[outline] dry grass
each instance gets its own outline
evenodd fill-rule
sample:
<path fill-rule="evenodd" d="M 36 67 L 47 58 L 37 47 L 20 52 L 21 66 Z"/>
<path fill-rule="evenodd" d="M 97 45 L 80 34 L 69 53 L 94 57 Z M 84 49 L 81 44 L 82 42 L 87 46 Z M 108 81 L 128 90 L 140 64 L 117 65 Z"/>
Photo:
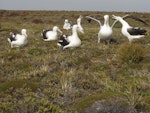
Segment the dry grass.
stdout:
<path fill-rule="evenodd" d="M 150 26 L 144 26 L 143 24 L 127 19 L 131 25 L 140 26 L 147 29 L 148 33 L 146 37 L 133 42 L 141 46 L 146 52 L 146 53 L 141 62 L 135 63 L 125 63 L 119 62 L 118 57 L 119 56 L 118 51 L 121 45 L 128 42 L 127 38 L 123 37 L 120 32 L 120 25 L 117 25 L 114 29 L 113 37 L 119 42 L 116 44 L 105 45 L 103 42 L 97 45 L 97 34 L 99 30 L 99 25 L 93 21 L 90 25 L 84 17 L 82 24 L 85 30 L 85 35 L 79 34 L 82 41 L 81 47 L 74 49 L 68 49 L 63 51 L 56 46 L 57 41 L 49 42 L 43 42 L 41 35 L 40 35 L 43 29 L 51 29 L 56 24 L 63 32 L 67 32 L 62 29 L 64 19 L 67 18 L 76 24 L 76 19 L 81 15 L 85 16 L 90 15 L 97 17 L 103 22 L 103 15 L 107 14 L 111 15 L 115 13 L 115 15 L 124 15 L 127 13 L 103 12 L 91 12 L 47 11 L 0 11 L 0 41 L 0 89 L 0 108 L 2 113 L 23 112 L 31 113 L 35 112 L 39 113 L 44 112 L 55 112 L 59 113 L 68 112 L 66 113 L 75 112 L 85 112 L 87 107 L 90 107 L 92 103 L 99 100 L 113 98 L 123 98 L 124 101 L 119 104 L 128 105 L 135 108 L 139 112 L 149 112 L 150 108 L 150 85 L 149 87 L 150 79 L 150 43 L 149 34 Z M 10 31 L 20 32 L 22 28 L 26 27 L 29 41 L 28 45 L 25 47 L 11 49 L 7 40 Z M 133 15 L 140 17 L 150 24 L 150 17 L 149 13 L 129 13 Z M 114 22 L 110 19 L 110 23 Z"/>

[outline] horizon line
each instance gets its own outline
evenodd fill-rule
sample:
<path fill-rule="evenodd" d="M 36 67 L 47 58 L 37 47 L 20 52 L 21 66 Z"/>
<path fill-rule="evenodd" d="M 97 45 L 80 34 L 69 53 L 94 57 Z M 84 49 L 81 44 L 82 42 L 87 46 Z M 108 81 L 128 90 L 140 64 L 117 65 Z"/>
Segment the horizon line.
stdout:
<path fill-rule="evenodd" d="M 72 12 L 70 11 L 75 12 L 119 12 L 128 13 L 126 12 L 133 13 L 150 13 L 150 12 L 146 11 L 108 11 L 102 10 L 104 11 L 100 10 L 102 11 L 98 10 L 58 10 L 50 9 L 52 10 L 48 9 L 41 9 L 43 10 L 39 9 L 38 10 L 36 9 L 0 9 L 0 10 L 11 11 L 61 11 L 59 12 L 64 11 L 68 12 L 66 11 L 70 12 L 68 11 Z"/>

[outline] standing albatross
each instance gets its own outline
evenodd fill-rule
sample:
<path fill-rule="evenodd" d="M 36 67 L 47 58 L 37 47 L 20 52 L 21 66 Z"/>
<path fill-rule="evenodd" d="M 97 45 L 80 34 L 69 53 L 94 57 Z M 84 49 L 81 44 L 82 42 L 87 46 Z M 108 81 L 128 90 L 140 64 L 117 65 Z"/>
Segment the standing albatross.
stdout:
<path fill-rule="evenodd" d="M 110 27 L 109 22 L 109 15 L 104 15 L 104 22 L 103 26 L 101 22 L 99 21 L 101 20 L 98 20 L 92 17 L 88 16 L 86 16 L 87 19 L 91 19 L 99 23 L 100 27 L 100 29 L 98 33 L 98 43 L 100 43 L 100 40 L 103 40 L 109 43 L 110 39 L 111 40 L 113 32 L 112 29 L 112 27 Z"/>
<path fill-rule="evenodd" d="M 90 23 L 90 19 L 95 21 L 99 23 L 100 27 L 100 29 L 98 33 L 98 43 L 100 43 L 100 40 L 103 40 L 109 43 L 110 42 L 112 38 L 113 30 L 112 30 L 115 25 L 119 20 L 114 21 L 112 25 L 110 27 L 109 22 L 109 15 L 104 15 L 104 22 L 103 26 L 101 22 L 99 21 L 101 20 L 98 20 L 92 17 L 88 16 L 86 16 L 86 17 Z M 122 19 L 126 19 L 129 18 L 133 19 L 137 21 L 139 21 L 147 25 L 147 23 L 140 19 L 136 17 L 130 15 L 126 15 L 122 17 Z"/>
<path fill-rule="evenodd" d="M 138 27 L 133 27 L 128 24 L 122 17 L 113 15 L 112 18 L 116 20 L 114 26 L 118 20 L 122 25 L 121 31 L 124 36 L 128 38 L 130 44 L 134 39 L 138 39 L 141 38 L 145 36 L 147 31 L 144 29 L 142 29 Z M 148 24 L 140 19 L 137 20 L 140 21 L 144 23 L 144 24 Z M 127 14 L 126 18 L 128 16 Z"/>

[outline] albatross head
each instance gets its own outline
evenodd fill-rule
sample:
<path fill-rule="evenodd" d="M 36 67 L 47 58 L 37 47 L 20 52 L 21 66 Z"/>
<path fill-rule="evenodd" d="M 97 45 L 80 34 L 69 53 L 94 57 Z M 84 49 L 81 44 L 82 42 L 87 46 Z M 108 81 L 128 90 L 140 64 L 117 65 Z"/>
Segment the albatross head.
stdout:
<path fill-rule="evenodd" d="M 109 19 L 109 15 L 104 15 L 104 19 L 108 21 Z"/>
<path fill-rule="evenodd" d="M 65 19 L 64 23 L 68 23 L 70 21 L 67 19 Z"/>
<path fill-rule="evenodd" d="M 77 24 L 81 24 L 81 21 L 83 17 L 81 14 L 77 20 Z"/>
<path fill-rule="evenodd" d="M 27 35 L 26 32 L 28 31 L 26 29 L 22 29 L 21 32 L 22 35 Z"/>
<path fill-rule="evenodd" d="M 84 30 L 82 28 L 81 30 L 81 26 L 80 28 L 76 23 L 74 26 L 73 24 L 72 31 L 75 32 L 82 32 L 80 33 L 84 34 Z"/>
<path fill-rule="evenodd" d="M 109 25 L 109 15 L 104 15 L 104 23 L 105 25 Z"/>
<path fill-rule="evenodd" d="M 112 15 L 112 18 L 116 20 L 121 20 L 123 19 L 119 16 Z"/>
<path fill-rule="evenodd" d="M 57 32 L 57 31 L 61 33 L 62 35 L 62 31 L 56 26 L 54 26 L 53 29 L 53 31 Z"/>

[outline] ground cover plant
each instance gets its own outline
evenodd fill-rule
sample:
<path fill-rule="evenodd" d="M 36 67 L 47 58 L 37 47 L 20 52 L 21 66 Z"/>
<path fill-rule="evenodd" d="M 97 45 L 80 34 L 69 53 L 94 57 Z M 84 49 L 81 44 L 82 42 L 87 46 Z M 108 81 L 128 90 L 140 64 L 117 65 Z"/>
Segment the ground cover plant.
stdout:
<path fill-rule="evenodd" d="M 139 17 L 148 23 L 149 25 L 146 26 L 139 22 L 128 19 L 130 25 L 143 27 L 148 31 L 146 36 L 144 38 L 137 40 L 131 44 L 128 43 L 128 39 L 122 35 L 120 31 L 121 25 L 117 24 L 114 29 L 113 38 L 118 42 L 107 45 L 103 42 L 97 44 L 97 34 L 99 30 L 99 25 L 93 21 L 89 24 L 85 17 L 85 16 L 90 15 L 99 19 L 103 22 L 103 16 L 106 14 L 110 15 L 110 18 L 112 14 L 123 16 L 127 13 L 119 12 L 103 12 L 59 11 L 9 11 L 1 10 L 0 13 L 1 18 L 0 19 L 0 112 L 3 113 L 87 113 L 91 112 L 96 113 L 98 112 L 103 113 L 111 112 L 112 113 L 126 112 L 131 113 L 138 113 L 142 112 L 146 113 L 150 113 L 150 45 L 150 13 L 129 13 L 128 14 Z M 86 34 L 78 34 L 82 41 L 81 47 L 74 49 L 69 49 L 63 50 L 57 47 L 57 41 L 45 42 L 42 40 L 41 33 L 43 29 L 52 29 L 53 26 L 57 26 L 65 33 L 71 33 L 71 31 L 68 32 L 62 29 L 64 21 L 67 18 L 76 24 L 76 20 L 81 14 L 83 17 L 82 24 Z M 28 42 L 27 46 L 18 48 L 10 48 L 10 45 L 7 40 L 11 31 L 20 33 L 22 28 L 26 28 L 29 42 Z M 115 20 L 110 19 L 110 24 Z"/>

